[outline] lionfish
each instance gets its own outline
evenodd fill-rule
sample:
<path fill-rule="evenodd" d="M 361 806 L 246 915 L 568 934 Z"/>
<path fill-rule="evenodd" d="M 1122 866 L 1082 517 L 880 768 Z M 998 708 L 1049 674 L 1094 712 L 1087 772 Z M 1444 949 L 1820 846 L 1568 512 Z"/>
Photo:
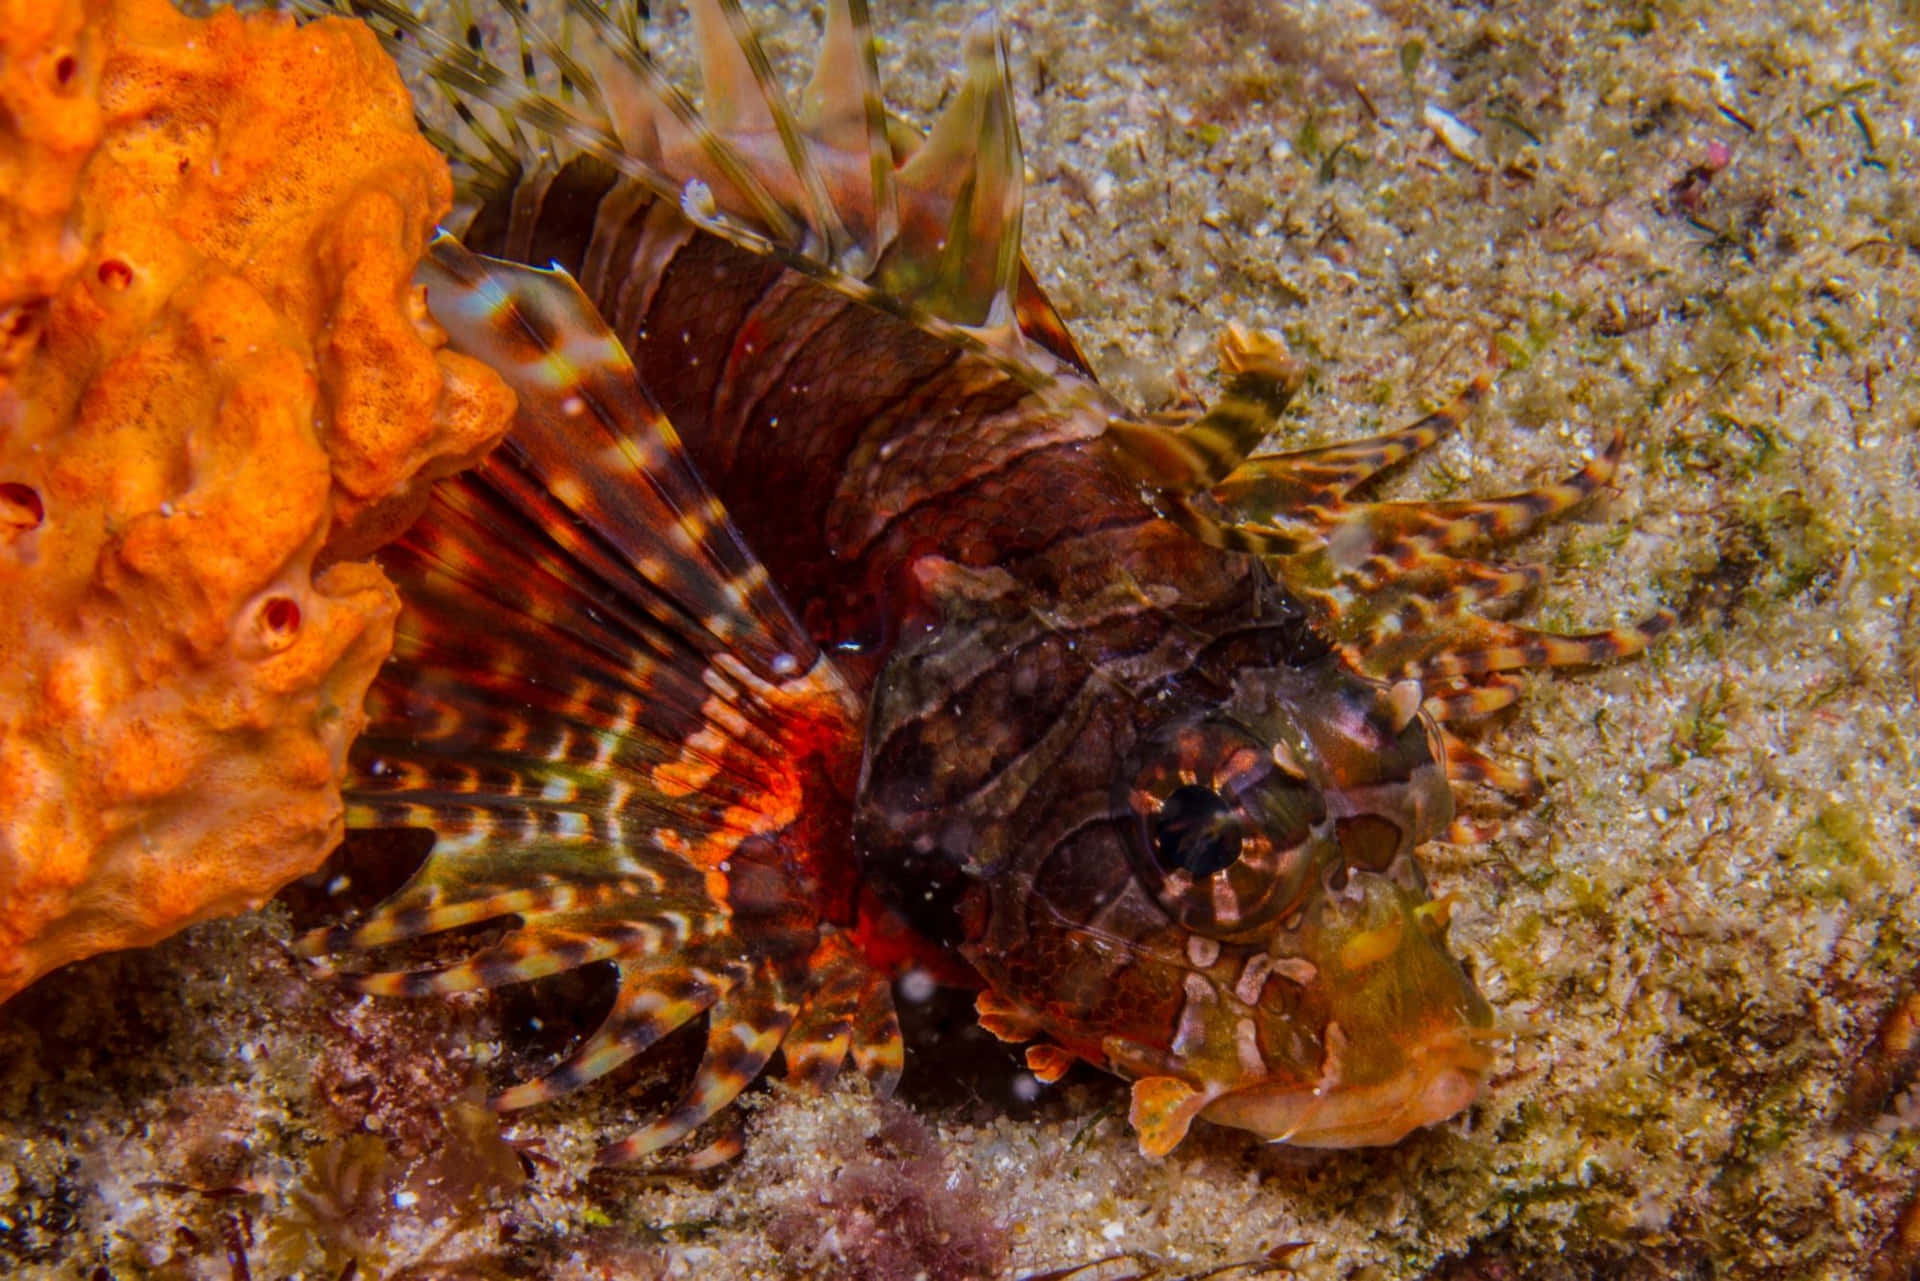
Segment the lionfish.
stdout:
<path fill-rule="evenodd" d="M 315 957 L 491 923 L 496 937 L 452 965 L 348 975 L 366 993 L 415 995 L 490 988 L 602 963 L 619 975 L 605 1022 L 549 1074 L 498 1095 L 502 1110 L 534 1104 L 594 1080 L 704 1013 L 707 1045 L 691 1086 L 670 1110 L 601 1154 L 625 1162 L 679 1141 L 727 1106 L 779 1053 L 791 1078 L 823 1084 L 849 1060 L 886 1092 L 904 1062 L 891 984 L 908 969 L 977 988 L 979 1019 L 1049 1082 L 1080 1060 L 1131 1079 L 1131 1119 L 1146 1154 L 1168 1153 L 1198 1117 L 1301 1146 L 1389 1145 L 1473 1102 L 1491 1064 L 1492 1010 L 1446 945 L 1446 900 L 1430 896 L 1415 852 L 1449 830 L 1460 783 L 1525 794 L 1530 782 L 1451 731 L 1514 700 L 1523 668 L 1595 663 L 1639 652 L 1668 620 L 1567 637 L 1502 621 L 1543 579 L 1469 554 L 1531 531 L 1609 484 L 1620 438 L 1568 479 L 1505 497 L 1447 502 L 1364 501 L 1355 490 L 1446 434 L 1486 389 L 1485 377 L 1420 421 L 1376 437 L 1284 453 L 1260 452 L 1302 379 L 1278 339 L 1228 326 L 1217 402 L 1180 415 L 1134 416 L 1101 387 L 1021 256 L 1022 163 L 1005 42 L 991 21 L 968 30 L 962 85 L 923 138 L 885 109 L 865 0 L 828 0 L 818 66 L 794 107 L 734 0 L 690 0 L 704 84 L 697 109 L 649 54 L 638 14 L 573 0 L 551 33 L 509 2 L 523 65 L 509 69 L 389 0 L 343 0 L 450 99 L 466 215 L 420 269 L 429 308 L 456 348 L 490 362 L 519 393 L 515 430 L 483 465 L 438 487 L 426 517 L 382 558 L 407 605 L 354 758 L 353 825 L 431 828 L 436 842 L 415 877 L 368 917 L 303 939 Z"/>

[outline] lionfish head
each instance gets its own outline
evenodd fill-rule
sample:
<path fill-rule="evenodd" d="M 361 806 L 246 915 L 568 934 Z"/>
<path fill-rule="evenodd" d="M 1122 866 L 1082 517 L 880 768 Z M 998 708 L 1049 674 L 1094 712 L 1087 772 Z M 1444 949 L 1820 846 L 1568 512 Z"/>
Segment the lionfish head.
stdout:
<path fill-rule="evenodd" d="M 1229 699 L 1197 720 L 1165 726 L 1142 742 L 1124 787 L 1134 823 L 1128 844 L 1133 873 L 1168 919 L 1143 965 L 1163 971 L 1150 984 L 1176 1012 L 1170 1039 L 1143 1045 L 1110 1035 L 1101 1050 L 1136 1078 L 1134 1120 L 1148 1150 L 1170 1148 L 1195 1115 L 1296 1145 L 1337 1147 L 1386 1144 L 1459 1112 L 1476 1098 L 1490 1058 L 1486 1042 L 1492 1012 L 1446 946 L 1446 908 L 1429 898 L 1411 853 L 1451 821 L 1452 804 L 1438 729 L 1422 711 L 1418 683 L 1388 685 L 1356 676 L 1330 657 L 1299 667 L 1264 668 L 1240 674 Z"/>
<path fill-rule="evenodd" d="M 1491 1010 L 1446 944 L 1446 903 L 1430 898 L 1411 852 L 1446 829 L 1453 812 L 1440 737 L 1413 682 L 1388 685 L 1353 674 L 1331 655 L 1300 665 L 1242 669 L 1223 695 L 1138 702 L 1131 734 L 1084 727 L 1056 767 L 1023 782 L 1022 816 L 1046 834 L 979 878 L 963 951 L 990 984 L 979 1005 L 987 1028 L 1010 1039 L 1045 1038 L 1027 1060 L 1045 1078 L 1079 1057 L 1134 1079 L 1132 1119 L 1149 1154 L 1169 1151 L 1197 1116 L 1299 1146 L 1383 1145 L 1459 1112 L 1476 1098 L 1490 1063 Z M 1090 759 L 1105 761 L 1108 795 L 1089 803 Z"/>

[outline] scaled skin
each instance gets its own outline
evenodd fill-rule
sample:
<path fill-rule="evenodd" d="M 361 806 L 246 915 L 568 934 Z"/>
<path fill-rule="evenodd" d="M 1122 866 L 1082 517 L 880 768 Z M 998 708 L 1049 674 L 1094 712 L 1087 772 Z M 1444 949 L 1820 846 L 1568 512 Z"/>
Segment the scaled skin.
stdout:
<path fill-rule="evenodd" d="M 397 598 L 379 569 L 354 560 L 403 528 L 431 480 L 472 463 L 505 432 L 512 396 L 490 371 L 447 350 L 409 281 L 451 190 L 445 164 L 415 132 L 409 100 L 390 62 L 358 24 L 323 22 L 298 29 L 282 16 L 185 18 L 164 0 L 19 4 L 0 2 L 0 225 L 10 247 L 0 268 L 0 316 L 12 325 L 0 355 L 0 623 L 0 1000 L 56 966 L 101 951 L 149 943 L 201 918 L 247 909 L 318 863 L 340 836 L 344 751 L 362 722 L 362 696 L 389 648 Z"/>

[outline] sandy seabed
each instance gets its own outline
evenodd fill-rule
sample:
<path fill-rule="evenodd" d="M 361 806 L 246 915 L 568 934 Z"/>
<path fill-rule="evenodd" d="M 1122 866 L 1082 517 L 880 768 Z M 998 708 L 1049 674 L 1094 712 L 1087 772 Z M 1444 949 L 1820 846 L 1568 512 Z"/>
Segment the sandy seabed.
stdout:
<path fill-rule="evenodd" d="M 1077 1278 L 1186 1277 L 1269 1256 L 1308 1278 L 1909 1277 L 1896 1220 L 1920 1183 L 1920 1108 L 1874 1036 L 1920 964 L 1920 379 L 1912 347 L 1920 295 L 1920 15 L 1911 6 L 1766 3 L 1016 3 L 1007 3 L 1029 176 L 1028 257 L 1107 381 L 1148 408 L 1209 384 L 1212 339 L 1230 319 L 1277 329 L 1313 371 L 1285 444 L 1358 436 L 1415 417 L 1498 357 L 1497 391 L 1461 433 L 1394 479 L 1391 495 L 1486 494 L 1567 471 L 1618 426 L 1632 442 L 1614 494 L 1518 551 L 1554 568 L 1531 622 L 1571 630 L 1679 610 L 1680 627 L 1648 657 L 1593 672 L 1541 677 L 1488 741 L 1547 783 L 1534 808 L 1477 807 L 1499 835 L 1426 855 L 1435 887 L 1456 897 L 1454 940 L 1514 1036 L 1485 1099 L 1462 1118 L 1386 1151 L 1295 1153 L 1207 1126 L 1159 1163 L 1136 1154 L 1119 1084 L 1084 1070 L 1031 1099 L 1011 1058 L 928 1012 L 900 1109 L 848 1085 L 821 1102 L 772 1087 L 752 1100 L 745 1157 L 714 1175 L 591 1175 L 592 1150 L 634 1122 L 636 1080 L 510 1119 L 505 1145 L 470 1105 L 557 1017 L 524 1001 L 373 1002 L 309 981 L 285 952 L 299 902 L 55 974 L 0 1013 L 0 1273 L 24 1277 L 221 1277 L 338 1277 L 351 1258 L 367 1276 L 1014 1277 L 1108 1259 Z M 878 4 L 891 101 L 924 123 L 951 87 L 969 4 Z M 775 59 L 798 72 L 813 20 L 801 5 L 775 21 Z"/>

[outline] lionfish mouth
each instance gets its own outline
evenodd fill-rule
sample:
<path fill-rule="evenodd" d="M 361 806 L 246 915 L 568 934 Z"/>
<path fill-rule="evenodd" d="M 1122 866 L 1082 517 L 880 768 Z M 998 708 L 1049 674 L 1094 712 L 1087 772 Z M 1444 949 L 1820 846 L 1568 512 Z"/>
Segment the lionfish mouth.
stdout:
<path fill-rule="evenodd" d="M 1251 1131 L 1269 1141 L 1303 1147 L 1334 1148 L 1395 1145 L 1416 1129 L 1450 1119 L 1479 1098 L 1493 1056 L 1485 1044 L 1485 1028 L 1442 1028 L 1407 1052 L 1404 1069 L 1392 1076 L 1371 1081 L 1321 1082 L 1315 1085 L 1259 1083 L 1234 1089 L 1211 1101 L 1199 1115 L 1214 1123 Z"/>

